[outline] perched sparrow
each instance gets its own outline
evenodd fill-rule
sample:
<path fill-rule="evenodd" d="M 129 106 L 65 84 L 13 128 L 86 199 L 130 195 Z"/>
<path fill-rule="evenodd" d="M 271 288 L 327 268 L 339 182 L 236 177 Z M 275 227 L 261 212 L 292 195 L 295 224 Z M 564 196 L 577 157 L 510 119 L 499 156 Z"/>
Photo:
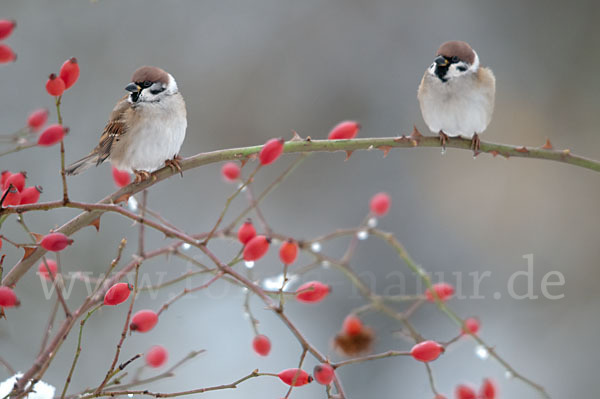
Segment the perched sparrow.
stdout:
<path fill-rule="evenodd" d="M 65 171 L 67 175 L 75 175 L 93 166 L 97 166 L 107 159 L 118 169 L 135 173 L 137 182 L 150 178 L 150 173 L 166 165 L 181 171 L 178 153 L 185 137 L 187 123 L 185 102 L 179 91 L 175 80 L 172 75 L 157 67 L 143 66 L 134 72 L 131 83 L 124 88 L 130 93 L 119 100 L 111 113 L 110 119 L 105 127 L 98 146 L 86 157 L 68 166 Z"/>
<path fill-rule="evenodd" d="M 448 136 L 463 136 L 472 139 L 472 148 L 476 154 L 479 148 L 479 139 L 478 134 L 484 131 L 490 122 L 494 106 L 495 86 L 495 78 L 491 70 L 481 66 L 477 53 L 472 49 L 468 43 L 460 41 L 450 41 L 441 45 L 437 52 L 433 63 L 425 72 L 418 90 L 418 98 L 424 121 L 432 132 L 439 134 L 444 147 Z"/>

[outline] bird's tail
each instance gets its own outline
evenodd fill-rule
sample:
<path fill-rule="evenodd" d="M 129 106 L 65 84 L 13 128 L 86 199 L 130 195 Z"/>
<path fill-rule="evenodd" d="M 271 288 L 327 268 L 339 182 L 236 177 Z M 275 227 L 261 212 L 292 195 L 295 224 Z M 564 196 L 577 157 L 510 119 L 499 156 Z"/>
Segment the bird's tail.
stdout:
<path fill-rule="evenodd" d="M 68 175 L 76 175 L 84 171 L 93 166 L 97 166 L 99 157 L 97 153 L 93 152 L 85 157 L 71 164 L 65 168 L 65 173 Z"/>

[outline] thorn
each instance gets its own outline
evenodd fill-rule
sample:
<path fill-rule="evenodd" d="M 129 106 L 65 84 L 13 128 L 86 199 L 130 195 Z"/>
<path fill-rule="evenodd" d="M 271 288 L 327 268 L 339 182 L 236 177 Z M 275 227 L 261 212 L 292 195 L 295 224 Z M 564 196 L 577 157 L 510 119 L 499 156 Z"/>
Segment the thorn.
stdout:
<path fill-rule="evenodd" d="M 32 235 L 36 242 L 37 243 L 39 244 L 44 237 L 44 235 L 36 233 L 31 232 L 30 234 Z"/>
<path fill-rule="evenodd" d="M 344 151 L 346 152 L 346 156 L 345 161 L 347 161 L 353 153 L 355 151 L 351 150 L 346 150 L 348 151 Z"/>
<path fill-rule="evenodd" d="M 517 148 L 514 150 L 521 153 L 529 153 L 529 150 L 524 146 L 521 147 Z"/>
<path fill-rule="evenodd" d="M 289 141 L 302 141 L 302 139 L 296 131 L 292 129 L 293 136 L 291 140 Z"/>
<path fill-rule="evenodd" d="M 540 148 L 544 149 L 551 150 L 553 149 L 553 147 L 549 139 L 547 138 L 545 144 Z"/>
<path fill-rule="evenodd" d="M 116 199 L 114 202 L 116 204 L 120 203 L 121 202 L 127 202 L 131 195 L 126 193 Z"/>
<path fill-rule="evenodd" d="M 25 252 L 23 257 L 21 260 L 21 262 L 28 258 L 29 257 L 35 252 L 36 248 L 37 247 L 23 247 Z"/>
<path fill-rule="evenodd" d="M 419 141 L 422 136 L 423 138 L 423 136 L 418 130 L 414 124 L 413 127 L 413 131 L 409 137 L 409 138 L 414 140 Z"/>
<path fill-rule="evenodd" d="M 245 158 L 240 160 L 241 168 L 243 168 L 246 164 L 248 162 L 248 158 Z"/>
<path fill-rule="evenodd" d="M 380 149 L 379 150 L 383 151 L 383 157 L 386 158 L 389 152 L 392 148 L 391 146 L 380 146 L 376 148 Z"/>
<path fill-rule="evenodd" d="M 88 226 L 92 226 L 96 228 L 97 232 L 99 232 L 100 226 L 100 217 L 98 217 L 98 218 L 91 222 Z"/>
<path fill-rule="evenodd" d="M 495 157 L 500 153 L 496 150 L 492 150 L 488 152 L 494 156 L 492 157 Z"/>

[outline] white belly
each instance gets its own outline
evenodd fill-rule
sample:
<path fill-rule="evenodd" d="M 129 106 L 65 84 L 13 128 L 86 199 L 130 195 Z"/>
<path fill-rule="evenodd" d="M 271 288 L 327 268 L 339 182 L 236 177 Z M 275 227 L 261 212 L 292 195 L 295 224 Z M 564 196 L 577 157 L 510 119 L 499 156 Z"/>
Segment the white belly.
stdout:
<path fill-rule="evenodd" d="M 486 129 L 490 121 L 493 108 L 493 94 L 488 91 L 483 91 L 475 85 L 465 82 L 458 87 L 451 82 L 444 83 L 433 77 L 425 75 L 424 79 L 430 88 L 418 96 L 424 121 L 432 132 L 437 133 L 441 131 L 450 136 L 460 136 L 471 138 L 475 133 L 479 134 Z"/>
<path fill-rule="evenodd" d="M 114 143 L 110 159 L 112 164 L 118 169 L 131 172 L 138 170 L 152 172 L 164 166 L 166 161 L 171 159 L 178 154 L 185 137 L 187 122 L 184 107 L 182 112 L 174 112 L 171 104 L 148 104 L 141 111 L 140 122 L 135 129 L 131 129 L 120 139 L 118 143 Z"/>

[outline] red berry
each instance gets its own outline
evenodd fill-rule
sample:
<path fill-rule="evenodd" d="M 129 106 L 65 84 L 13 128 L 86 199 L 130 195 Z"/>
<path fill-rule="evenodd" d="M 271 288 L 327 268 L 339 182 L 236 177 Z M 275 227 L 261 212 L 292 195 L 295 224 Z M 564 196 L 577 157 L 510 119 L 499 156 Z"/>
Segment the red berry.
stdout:
<path fill-rule="evenodd" d="M 80 72 L 79 66 L 76 58 L 72 57 L 64 62 L 60 70 L 59 74 L 60 78 L 64 81 L 65 87 L 64 91 L 68 89 L 74 85 L 77 80 L 79 76 Z"/>
<path fill-rule="evenodd" d="M 14 292 L 11 288 L 4 286 L 0 286 L 0 307 L 12 307 L 18 304 L 18 300 L 15 293 Z"/>
<path fill-rule="evenodd" d="M 226 181 L 232 182 L 238 179 L 240 175 L 241 169 L 239 165 L 237 163 L 233 162 L 228 162 L 223 165 L 221 169 L 221 173 L 223 177 Z"/>
<path fill-rule="evenodd" d="M 290 240 L 285 242 L 281 245 L 279 253 L 280 259 L 284 264 L 288 265 L 294 263 L 297 257 L 298 249 L 298 245 L 294 241 Z"/>
<path fill-rule="evenodd" d="M 424 341 L 417 344 L 412 348 L 410 352 L 413 357 L 417 360 L 423 362 L 430 362 L 437 359 L 444 351 L 444 347 L 438 343 L 434 341 Z"/>
<path fill-rule="evenodd" d="M 3 40 L 10 36 L 12 32 L 16 26 L 16 21 L 12 20 L 0 20 L 0 40 Z"/>
<path fill-rule="evenodd" d="M 264 335 L 258 335 L 254 337 L 252 344 L 254 350 L 258 355 L 263 356 L 267 356 L 269 353 L 271 349 L 271 343 L 268 337 Z"/>
<path fill-rule="evenodd" d="M 454 287 L 447 283 L 441 282 L 443 283 L 437 283 L 432 286 L 433 289 L 441 301 L 444 302 L 451 298 L 454 293 Z M 433 302 L 435 301 L 435 299 L 431 289 L 426 289 L 425 295 L 428 301 Z"/>
<path fill-rule="evenodd" d="M 36 131 L 40 129 L 47 121 L 49 113 L 48 109 L 37 109 L 30 114 L 27 121 L 27 124 L 31 131 Z"/>
<path fill-rule="evenodd" d="M 36 186 L 32 187 L 25 187 L 21 193 L 20 205 L 33 204 L 37 203 L 42 192 L 42 187 L 40 186 Z"/>
<path fill-rule="evenodd" d="M 391 204 L 391 200 L 390 195 L 384 192 L 381 192 L 376 194 L 371 198 L 370 203 L 370 209 L 372 213 L 378 216 L 384 216 L 389 210 Z"/>
<path fill-rule="evenodd" d="M 49 79 L 46 83 L 46 89 L 48 93 L 52 96 L 58 96 L 62 95 L 65 89 L 65 83 L 61 78 L 56 76 L 56 74 L 52 73 L 54 74 L 49 75 Z"/>
<path fill-rule="evenodd" d="M 158 320 L 158 316 L 154 311 L 150 310 L 140 310 L 132 317 L 130 325 L 130 329 L 133 331 L 144 332 L 150 331 L 157 324 Z"/>
<path fill-rule="evenodd" d="M 480 321 L 476 318 L 472 317 L 464 320 L 464 327 L 462 333 L 465 334 L 477 334 L 480 328 Z"/>
<path fill-rule="evenodd" d="M 490 379 L 484 379 L 482 385 L 480 389 L 479 396 L 480 399 L 496 399 L 497 397 L 497 392 L 498 390 L 496 384 Z"/>
<path fill-rule="evenodd" d="M 130 285 L 126 283 L 115 283 L 106 293 L 104 299 L 104 304 L 113 306 L 125 302 L 128 298 L 132 289 Z"/>
<path fill-rule="evenodd" d="M 458 399 L 477 399 L 477 395 L 474 389 L 467 385 L 466 385 L 461 384 L 456 387 L 455 394 L 455 398 Z"/>
<path fill-rule="evenodd" d="M 238 239 L 241 243 L 245 245 L 249 241 L 256 236 L 256 231 L 250 219 L 247 220 L 247 221 L 242 224 L 238 230 L 237 237 L 238 235 Z"/>
<path fill-rule="evenodd" d="M 243 253 L 243 257 L 245 261 L 254 261 L 258 260 L 264 256 L 268 252 L 270 240 L 263 235 L 258 235 L 249 240 L 244 248 Z"/>
<path fill-rule="evenodd" d="M 40 135 L 38 139 L 38 145 L 43 146 L 51 146 L 61 141 L 66 133 L 68 132 L 68 128 L 66 128 L 58 124 L 54 124 L 47 127 Z"/>
<path fill-rule="evenodd" d="M 296 368 L 291 369 L 287 369 L 282 371 L 277 375 L 286 385 L 301 386 L 310 383 L 314 379 L 308 373 L 303 370 Z"/>
<path fill-rule="evenodd" d="M 13 174 L 9 171 L 6 170 L 1 173 L 0 187 L 3 189 L 6 189 L 5 184 L 6 180 Z"/>
<path fill-rule="evenodd" d="M 284 140 L 281 138 L 275 138 L 267 141 L 261 150 L 259 154 L 259 160 L 262 165 L 267 165 L 272 163 L 282 154 L 284 145 Z"/>
<path fill-rule="evenodd" d="M 330 290 L 329 286 L 318 281 L 312 281 L 304 284 L 299 287 L 296 292 L 296 299 L 301 302 L 310 303 L 314 303 L 318 302 L 322 300 L 329 294 Z"/>
<path fill-rule="evenodd" d="M 146 354 L 145 359 L 148 366 L 156 368 L 162 366 L 167 361 L 168 357 L 168 352 L 163 346 L 157 345 L 151 348 Z"/>
<path fill-rule="evenodd" d="M 12 62 L 16 60 L 16 55 L 10 46 L 3 44 L 0 43 L 0 64 L 5 63 Z"/>
<path fill-rule="evenodd" d="M 25 184 L 26 177 L 24 173 L 23 172 L 19 172 L 19 173 L 12 174 L 6 179 L 5 183 L 4 188 L 8 188 L 11 183 L 19 192 L 23 191 Z"/>
<path fill-rule="evenodd" d="M 125 171 L 121 171 L 114 167 L 112 167 L 112 173 L 113 179 L 115 183 L 118 187 L 122 187 L 126 186 L 131 182 L 131 178 L 129 173 Z"/>
<path fill-rule="evenodd" d="M 355 335 L 359 334 L 362 330 L 363 328 L 363 324 L 361 320 L 356 316 L 351 314 L 346 317 L 343 323 L 343 324 L 342 328 L 345 333 L 352 336 Z"/>
<path fill-rule="evenodd" d="M 331 383 L 333 379 L 334 375 L 334 370 L 331 365 L 327 363 L 323 363 L 323 364 L 315 366 L 313 372 L 315 380 L 320 384 L 327 385 Z"/>
<path fill-rule="evenodd" d="M 19 192 L 14 186 L 10 186 L 10 187 L 5 189 L 2 194 L 2 198 L 4 198 L 4 201 L 2 203 L 2 207 L 12 206 L 16 206 L 20 204 L 21 196 Z"/>
<path fill-rule="evenodd" d="M 336 125 L 330 132 L 328 136 L 328 140 L 347 139 L 351 139 L 355 137 L 358 133 L 361 127 L 359 123 L 355 121 L 343 121 Z"/>
<path fill-rule="evenodd" d="M 57 252 L 62 250 L 73 243 L 73 240 L 68 238 L 67 236 L 61 233 L 57 232 L 55 233 L 51 233 L 43 237 L 40 243 L 43 248 L 49 251 Z"/>
<path fill-rule="evenodd" d="M 56 278 L 56 275 L 58 270 L 57 263 L 50 259 L 45 260 L 47 261 L 43 261 L 39 264 L 38 269 L 38 275 L 51 282 L 52 278 Z M 50 272 L 47 272 L 49 268 Z"/>

